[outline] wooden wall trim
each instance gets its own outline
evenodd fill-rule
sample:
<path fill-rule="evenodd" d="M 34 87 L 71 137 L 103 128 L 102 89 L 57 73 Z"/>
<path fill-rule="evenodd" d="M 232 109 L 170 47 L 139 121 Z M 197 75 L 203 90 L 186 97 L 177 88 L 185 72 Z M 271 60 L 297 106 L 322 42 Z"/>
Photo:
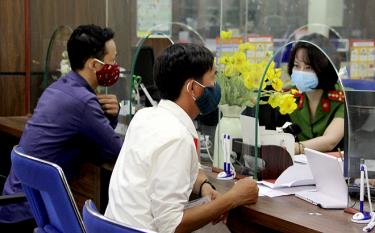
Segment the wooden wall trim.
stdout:
<path fill-rule="evenodd" d="M 24 0 L 24 15 L 25 35 L 25 73 L 26 71 L 25 80 L 25 103 L 24 110 L 25 114 L 30 113 L 30 74 L 31 70 L 30 57 L 30 1 L 28 0 Z"/>

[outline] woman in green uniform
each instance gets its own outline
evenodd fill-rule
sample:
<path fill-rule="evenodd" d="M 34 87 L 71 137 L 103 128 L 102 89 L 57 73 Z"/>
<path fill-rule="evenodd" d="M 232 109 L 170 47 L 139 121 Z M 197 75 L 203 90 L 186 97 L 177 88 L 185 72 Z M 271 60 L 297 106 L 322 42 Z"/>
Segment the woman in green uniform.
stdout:
<path fill-rule="evenodd" d="M 324 152 L 334 150 L 338 145 L 344 136 L 344 97 L 343 92 L 335 89 L 338 78 L 334 67 L 324 54 L 315 46 L 306 42 L 298 42 L 293 49 L 291 54 L 291 58 L 288 65 L 288 72 L 291 76 L 292 81 L 300 92 L 296 94 L 297 108 L 290 116 L 292 122 L 300 127 L 301 131 L 297 136 L 298 142 L 295 143 L 295 154 L 302 154 L 305 147 Z M 328 41 L 326 38 L 317 34 L 313 34 L 315 39 Z M 318 45 L 323 43 L 313 43 Z"/>

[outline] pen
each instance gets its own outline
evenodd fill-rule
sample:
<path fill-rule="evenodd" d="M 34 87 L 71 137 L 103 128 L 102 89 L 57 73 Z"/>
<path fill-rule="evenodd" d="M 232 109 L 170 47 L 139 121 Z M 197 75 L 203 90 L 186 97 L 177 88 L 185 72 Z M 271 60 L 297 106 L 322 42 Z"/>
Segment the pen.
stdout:
<path fill-rule="evenodd" d="M 227 163 L 226 159 L 227 161 L 226 148 L 226 134 L 224 134 L 223 137 L 222 146 L 223 156 L 224 168 L 224 172 L 227 173 Z"/>
<path fill-rule="evenodd" d="M 230 136 L 228 133 L 227 136 L 226 142 L 227 148 L 227 173 L 231 175 L 231 168 L 230 153 Z"/>

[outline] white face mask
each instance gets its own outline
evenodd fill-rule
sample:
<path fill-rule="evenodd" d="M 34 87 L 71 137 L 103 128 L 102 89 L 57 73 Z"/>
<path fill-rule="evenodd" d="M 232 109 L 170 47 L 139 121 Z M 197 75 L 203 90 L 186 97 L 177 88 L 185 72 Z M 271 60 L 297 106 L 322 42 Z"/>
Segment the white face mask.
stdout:
<path fill-rule="evenodd" d="M 307 92 L 311 91 L 317 87 L 319 83 L 319 81 L 317 75 L 313 72 L 309 72 L 293 70 L 291 76 L 292 81 L 300 91 L 304 93 Z"/>

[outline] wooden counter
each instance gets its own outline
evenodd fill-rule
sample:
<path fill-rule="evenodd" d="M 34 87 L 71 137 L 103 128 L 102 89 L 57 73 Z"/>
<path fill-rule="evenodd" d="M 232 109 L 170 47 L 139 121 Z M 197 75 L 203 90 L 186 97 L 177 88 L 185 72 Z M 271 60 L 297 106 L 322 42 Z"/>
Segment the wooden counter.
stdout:
<path fill-rule="evenodd" d="M 12 116 L 8 117 L 0 117 L 0 132 L 6 134 L 19 138 L 21 137 L 23 130 L 28 119 L 28 117 L 26 116 Z"/>
<path fill-rule="evenodd" d="M 314 232 L 362 232 L 363 224 L 356 224 L 351 222 L 352 215 L 346 213 L 342 210 L 326 210 L 311 204 L 294 196 L 274 197 L 276 198 L 263 197 L 259 197 L 257 204 L 237 208 L 231 211 L 229 215 L 227 224 L 231 231 L 240 233 L 255 232 L 299 232 L 303 233 Z M 206 172 L 210 180 L 222 194 L 233 186 L 233 181 L 220 181 L 215 179 L 216 173 Z"/>

